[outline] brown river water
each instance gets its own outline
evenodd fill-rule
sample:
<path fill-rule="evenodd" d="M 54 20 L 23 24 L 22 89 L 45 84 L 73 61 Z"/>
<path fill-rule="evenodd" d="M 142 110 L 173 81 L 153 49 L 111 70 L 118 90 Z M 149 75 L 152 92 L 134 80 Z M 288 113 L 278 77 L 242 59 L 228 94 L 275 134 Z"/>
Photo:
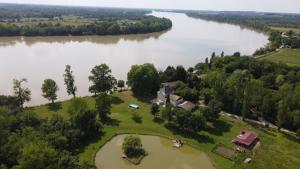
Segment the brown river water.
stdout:
<path fill-rule="evenodd" d="M 66 64 L 71 65 L 74 73 L 79 96 L 91 95 L 88 91 L 89 83 L 88 78 L 90 71 L 95 65 L 105 63 L 109 65 L 112 70 L 114 76 L 118 79 L 126 80 L 128 71 L 133 64 L 153 63 L 159 70 L 163 70 L 169 65 L 182 65 L 187 68 L 205 60 L 212 52 L 230 54 L 239 51 L 243 54 L 248 55 L 252 54 L 256 49 L 262 47 L 268 43 L 268 37 L 261 33 L 239 27 L 239 26 L 206 21 L 199 19 L 190 18 L 184 14 L 177 13 L 153 12 L 152 14 L 156 16 L 170 18 L 173 23 L 173 28 L 167 31 L 156 33 L 140 35 L 104 36 L 88 36 L 72 37 L 68 36 L 56 37 L 0 37 L 0 94 L 12 94 L 12 80 L 15 78 L 27 78 L 29 82 L 27 85 L 32 91 L 32 101 L 27 105 L 37 105 L 49 102 L 41 96 L 41 86 L 44 79 L 51 78 L 57 82 L 60 88 L 57 99 L 62 100 L 70 98 L 67 94 L 65 88 L 62 75 Z"/>
<path fill-rule="evenodd" d="M 167 139 L 155 136 L 140 136 L 144 149 L 147 151 L 148 155 L 143 159 L 139 165 L 135 165 L 121 158 L 122 154 L 122 142 L 126 135 L 120 135 L 115 137 L 101 148 L 96 155 L 95 160 L 96 167 L 99 169 L 215 169 L 209 158 L 206 154 L 200 151 L 189 146 L 185 145 L 179 149 L 172 147 L 172 141 Z"/>

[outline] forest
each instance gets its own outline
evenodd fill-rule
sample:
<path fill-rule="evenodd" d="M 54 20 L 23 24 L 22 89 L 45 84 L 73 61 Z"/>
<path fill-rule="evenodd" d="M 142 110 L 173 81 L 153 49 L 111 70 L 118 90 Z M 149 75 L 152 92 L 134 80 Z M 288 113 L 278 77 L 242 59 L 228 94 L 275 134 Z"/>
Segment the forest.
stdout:
<path fill-rule="evenodd" d="M 171 66 L 164 71 L 159 73 L 160 82 L 175 81 L 179 81 L 177 86 L 175 92 L 181 95 L 185 99 L 196 102 L 200 99 L 204 100 L 205 104 L 210 105 L 218 105 L 218 108 L 231 113 L 243 116 L 243 118 L 260 119 L 264 119 L 273 123 L 277 124 L 279 128 L 283 127 L 300 132 L 300 104 L 299 100 L 300 92 L 300 76 L 298 67 L 289 67 L 284 64 L 278 64 L 263 60 L 256 60 L 255 58 L 240 56 L 239 52 L 231 56 L 224 57 L 224 55 L 217 56 L 213 53 L 211 59 L 206 59 L 205 63 L 199 63 L 194 68 L 190 68 L 185 72 L 182 67 L 175 68 Z M 210 119 L 210 115 L 205 118 Z M 218 115 L 211 114 L 215 117 Z"/>
<path fill-rule="evenodd" d="M 131 34 L 147 33 L 163 31 L 172 27 L 172 23 L 169 19 L 156 17 L 147 15 L 151 11 L 134 9 L 103 8 L 73 7 L 52 6 L 32 5 L 20 5 L 0 4 L 0 36 L 52 36 L 75 35 L 108 35 Z"/>
<path fill-rule="evenodd" d="M 207 20 L 211 20 L 215 21 L 220 22 L 235 24 L 262 31 L 266 32 L 270 30 L 272 26 L 273 27 L 295 28 L 300 28 L 300 14 L 290 14 L 274 13 L 252 12 L 235 12 L 224 11 L 220 12 L 186 12 L 188 16 L 199 18 Z"/>
<path fill-rule="evenodd" d="M 9 97 L 1 96 L 0 119 L 0 169 L 13 168 L 27 169 L 32 168 L 41 169 L 45 168 L 54 169 L 86 169 L 95 168 L 91 165 L 86 163 L 80 164 L 77 153 L 83 144 L 95 134 L 99 133 L 101 125 L 97 122 L 91 120 L 96 118 L 96 115 L 93 111 L 85 110 L 84 114 L 78 115 L 74 110 L 73 115 L 71 120 L 65 120 L 59 114 L 50 119 L 42 119 L 35 113 L 29 110 L 25 111 L 18 108 L 16 100 Z M 75 100 L 73 106 L 78 103 Z M 78 124 L 84 122 L 84 126 Z"/>

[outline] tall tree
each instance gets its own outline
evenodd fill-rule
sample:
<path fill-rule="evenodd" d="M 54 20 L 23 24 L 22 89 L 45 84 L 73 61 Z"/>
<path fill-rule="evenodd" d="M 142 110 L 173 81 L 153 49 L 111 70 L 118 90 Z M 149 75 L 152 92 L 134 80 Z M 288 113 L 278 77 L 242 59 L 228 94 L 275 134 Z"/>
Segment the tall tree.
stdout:
<path fill-rule="evenodd" d="M 64 81 L 66 86 L 67 92 L 69 95 L 73 95 L 73 97 L 76 97 L 76 94 L 77 88 L 75 84 L 75 79 L 73 73 L 72 69 L 71 71 L 71 67 L 70 65 L 66 65 L 64 77 Z"/>
<path fill-rule="evenodd" d="M 59 89 L 59 88 L 54 80 L 50 79 L 46 79 L 45 81 L 44 79 L 44 82 L 42 86 L 42 90 L 43 94 L 42 96 L 52 102 L 53 105 L 54 101 L 57 99 L 57 95 L 56 93 Z"/>
<path fill-rule="evenodd" d="M 224 51 L 221 52 L 221 57 L 224 57 Z"/>
<path fill-rule="evenodd" d="M 188 77 L 187 73 L 184 67 L 182 66 L 177 66 L 176 69 L 176 80 L 183 81 L 181 82 L 186 82 L 187 81 L 187 77 Z"/>
<path fill-rule="evenodd" d="M 280 130 L 283 126 L 285 124 L 287 116 L 285 115 L 287 115 L 288 107 L 287 103 L 285 101 L 281 100 L 278 104 L 277 122 L 278 130 Z"/>
<path fill-rule="evenodd" d="M 31 99 L 31 91 L 27 88 L 22 87 L 22 83 L 27 82 L 27 78 L 26 80 L 25 78 L 20 80 L 14 79 L 13 82 L 13 88 L 14 94 L 17 100 L 18 106 L 21 108 L 23 108 L 24 103 L 30 101 Z"/>
<path fill-rule="evenodd" d="M 111 107 L 111 96 L 110 96 L 106 93 L 100 93 L 98 97 L 96 99 L 96 108 L 99 114 L 101 121 L 103 122 L 107 121 L 108 117 L 109 113 L 110 115 Z"/>
<path fill-rule="evenodd" d="M 162 119 L 167 120 L 165 121 L 170 122 L 172 117 L 172 105 L 169 103 L 167 103 L 163 111 L 162 112 Z"/>
<path fill-rule="evenodd" d="M 196 111 L 196 112 L 191 113 L 191 116 L 189 120 L 190 121 L 189 123 L 189 127 L 192 131 L 197 132 L 198 132 L 205 128 L 206 124 L 206 120 L 204 116 L 200 111 Z"/>
<path fill-rule="evenodd" d="M 215 58 L 216 56 L 215 52 L 213 52 L 211 56 L 211 59 Z"/>
<path fill-rule="evenodd" d="M 110 91 L 115 88 L 116 84 L 117 83 L 115 78 L 111 75 L 111 71 L 109 67 L 105 64 L 95 66 L 91 71 L 91 75 L 89 77 L 89 81 L 93 82 L 92 86 L 90 86 L 89 90 L 90 92 L 95 94 L 96 95 L 101 92 L 106 92 Z"/>
<path fill-rule="evenodd" d="M 159 82 L 158 72 L 157 71 L 153 64 L 146 64 L 142 65 L 136 65 L 132 66 L 130 71 L 128 73 L 127 77 L 129 86 L 131 86 L 132 90 L 135 95 L 151 95 L 155 93 L 159 88 L 160 83 Z"/>
<path fill-rule="evenodd" d="M 246 70 L 236 70 L 229 78 L 227 81 L 227 85 L 229 89 L 233 94 L 233 99 L 234 97 L 233 104 L 233 111 L 235 114 L 239 114 L 241 111 L 242 107 L 246 108 L 244 110 L 249 110 L 247 109 L 249 101 L 245 99 L 249 99 L 249 90 L 248 86 L 251 79 L 251 74 Z M 245 115 L 245 111 L 244 112 Z"/>
<path fill-rule="evenodd" d="M 95 111 L 89 109 L 87 102 L 82 98 L 73 98 L 68 108 L 68 112 L 69 112 L 71 116 L 71 120 L 70 120 L 72 124 L 75 128 L 80 130 L 84 135 L 85 136 L 93 136 L 98 130 L 100 126 L 97 122 L 96 119 L 96 115 L 97 115 Z"/>
<path fill-rule="evenodd" d="M 208 118 L 206 119 L 212 121 L 212 122 L 216 121 L 218 117 L 220 112 L 222 111 L 222 107 L 223 105 L 222 103 L 215 99 L 214 99 L 210 101 L 208 105 L 209 116 L 205 117 Z"/>
<path fill-rule="evenodd" d="M 278 105 L 277 121 L 278 129 L 279 131 L 285 124 L 287 119 L 288 113 L 290 110 L 290 105 L 293 95 L 293 86 L 287 83 L 280 87 L 279 92 L 281 99 Z"/>
<path fill-rule="evenodd" d="M 209 71 L 206 75 L 204 79 L 205 84 L 211 87 L 216 93 L 217 100 L 218 99 L 222 99 L 222 97 L 224 94 L 224 88 L 227 77 L 226 73 L 223 71 L 217 70 L 213 70 L 215 71 Z"/>
<path fill-rule="evenodd" d="M 125 86 L 125 81 L 123 80 L 118 80 L 117 87 L 121 89 L 122 90 Z"/>
<path fill-rule="evenodd" d="M 154 104 L 151 105 L 151 113 L 156 119 L 156 117 L 160 110 L 159 111 L 159 106 L 158 105 L 154 103 Z"/>
<path fill-rule="evenodd" d="M 276 110 L 277 106 L 276 108 L 276 103 L 274 97 L 271 93 L 266 94 L 263 98 L 263 101 L 261 107 L 261 113 L 262 117 L 268 120 L 276 119 L 276 112 L 277 114 Z"/>
<path fill-rule="evenodd" d="M 169 65 L 163 73 L 163 77 L 160 78 L 161 82 L 170 82 L 175 81 L 177 80 L 176 69 L 174 67 L 170 66 Z"/>

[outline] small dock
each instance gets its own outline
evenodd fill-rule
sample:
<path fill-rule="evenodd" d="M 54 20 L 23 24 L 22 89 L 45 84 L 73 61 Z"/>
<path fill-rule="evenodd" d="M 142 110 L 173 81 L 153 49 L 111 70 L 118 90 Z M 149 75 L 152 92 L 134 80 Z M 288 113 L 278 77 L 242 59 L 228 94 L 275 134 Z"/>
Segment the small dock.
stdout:
<path fill-rule="evenodd" d="M 183 146 L 183 142 L 180 140 L 172 140 L 173 144 L 173 147 L 178 148 L 182 147 Z"/>

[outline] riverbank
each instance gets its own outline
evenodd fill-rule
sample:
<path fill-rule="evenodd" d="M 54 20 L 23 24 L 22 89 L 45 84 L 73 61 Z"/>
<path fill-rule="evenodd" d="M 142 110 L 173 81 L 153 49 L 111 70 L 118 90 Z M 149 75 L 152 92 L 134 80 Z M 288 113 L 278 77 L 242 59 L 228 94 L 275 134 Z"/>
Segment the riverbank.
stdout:
<path fill-rule="evenodd" d="M 125 20 L 107 21 L 88 18 L 82 18 L 78 16 L 74 18 L 69 16 L 63 16 L 61 20 L 55 21 L 44 19 L 45 20 L 23 21 L 10 23 L 10 22 L 0 22 L 0 37 L 19 36 L 33 37 L 40 36 L 75 36 L 98 35 L 117 35 L 140 34 L 151 33 L 164 31 L 172 27 L 172 21 L 168 19 L 164 18 L 160 18 L 152 16 L 148 16 L 142 19 L 138 20 Z"/>
<path fill-rule="evenodd" d="M 149 103 L 150 98 L 137 98 L 127 91 L 128 92 L 117 93 L 113 94 L 113 102 L 111 118 L 113 119 L 112 124 L 104 125 L 102 134 L 93 139 L 88 141 L 80 150 L 79 156 L 81 162 L 86 161 L 90 163 L 94 163 L 95 155 L 98 150 L 107 142 L 117 134 L 128 133 L 148 134 L 180 139 L 186 142 L 192 146 L 208 154 L 217 169 L 242 168 L 268 168 L 281 169 L 288 165 L 291 169 L 295 169 L 300 165 L 300 161 L 296 158 L 300 155 L 299 139 L 297 139 L 293 136 L 280 133 L 274 130 L 258 127 L 253 125 L 226 117 L 221 117 L 214 125 L 209 124 L 207 128 L 195 136 L 184 135 L 184 134 L 176 131 L 167 129 L 162 123 L 155 122 L 150 112 L 151 105 Z M 235 146 L 231 142 L 232 138 L 236 136 L 242 129 L 247 130 L 253 130 L 258 134 L 262 144 L 260 148 L 251 155 L 253 162 L 249 165 L 243 163 L 244 157 L 238 158 L 233 161 L 222 157 L 212 152 L 212 151 L 216 144 L 222 143 L 227 147 L 231 147 Z M 46 106 L 41 106 L 32 108 L 40 117 L 47 118 L 51 117 L 54 114 L 59 114 L 68 119 L 67 106 L 69 105 L 69 101 L 65 101 L 60 104 L 60 108 L 56 110 L 51 110 Z M 142 123 L 135 123 L 130 117 L 135 110 L 128 109 L 128 103 L 134 103 L 139 105 L 140 109 L 136 111 L 142 118 Z M 84 98 L 88 103 L 92 109 L 95 103 L 93 97 L 86 97 Z M 271 159 L 272 164 L 268 163 Z"/>
<path fill-rule="evenodd" d="M 172 28 L 172 21 L 166 18 L 161 18 L 146 14 L 152 13 L 150 10 L 132 9 L 110 8 L 103 8 L 97 7 L 93 8 L 81 7 L 55 6 L 47 5 L 10 4 L 0 4 L 1 11 L 0 26 L 0 36 L 4 37 L 7 36 L 68 36 L 73 35 L 73 36 L 96 35 L 116 35 L 135 34 L 159 32 Z"/>

